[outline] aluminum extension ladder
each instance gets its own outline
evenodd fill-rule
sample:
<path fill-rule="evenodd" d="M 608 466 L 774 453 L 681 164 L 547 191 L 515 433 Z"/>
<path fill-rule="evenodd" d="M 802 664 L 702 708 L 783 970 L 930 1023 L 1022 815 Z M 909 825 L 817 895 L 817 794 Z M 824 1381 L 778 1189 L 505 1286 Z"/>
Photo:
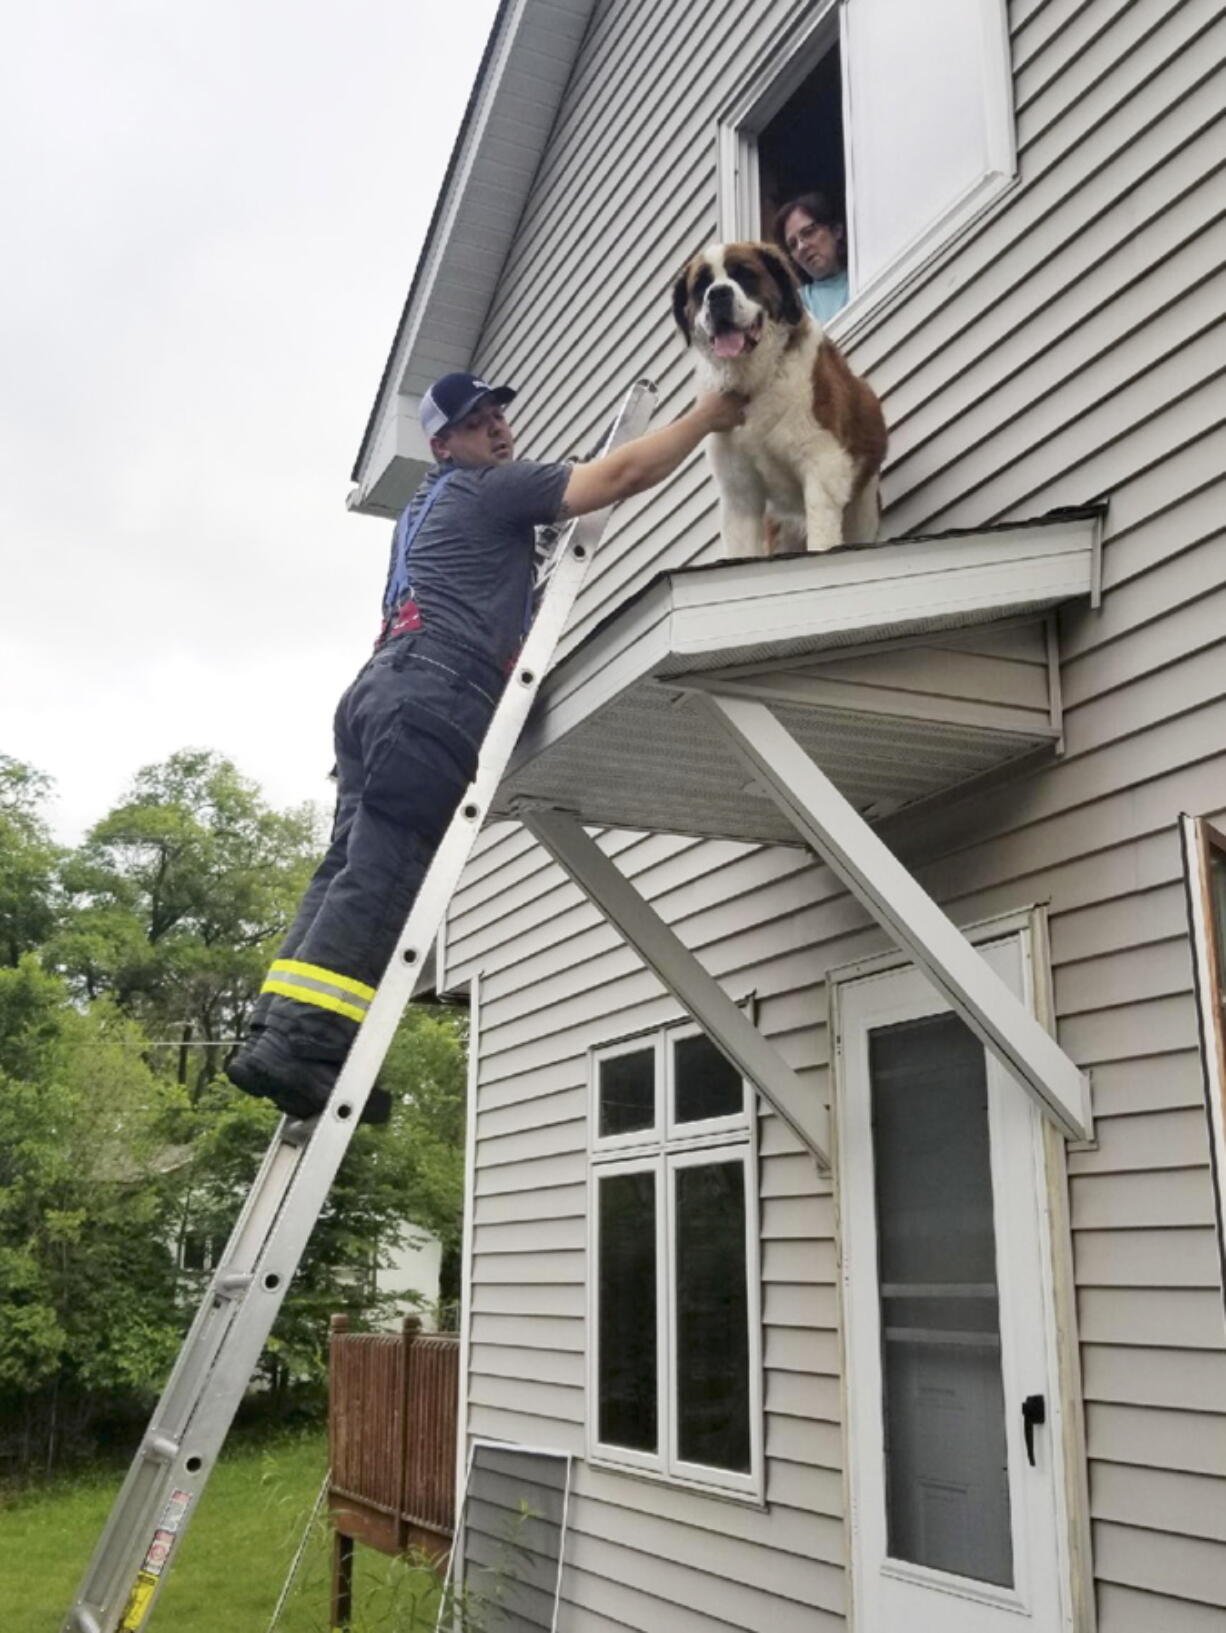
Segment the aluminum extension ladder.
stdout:
<path fill-rule="evenodd" d="M 394 1033 L 455 890 L 609 519 L 609 509 L 571 522 L 561 536 L 535 620 L 488 729 L 477 772 L 434 857 L 325 1110 L 310 1121 L 281 1120 L 108 1520 L 61 1633 L 135 1633 L 145 1627 L 310 1237 Z M 647 428 L 657 390 L 642 380 L 629 390 L 599 451 L 603 454 Z"/>

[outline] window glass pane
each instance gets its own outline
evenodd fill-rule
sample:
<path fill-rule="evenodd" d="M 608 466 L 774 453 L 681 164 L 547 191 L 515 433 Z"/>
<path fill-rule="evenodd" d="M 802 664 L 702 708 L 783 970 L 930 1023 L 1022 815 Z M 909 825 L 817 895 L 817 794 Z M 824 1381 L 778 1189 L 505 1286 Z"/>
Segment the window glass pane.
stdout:
<path fill-rule="evenodd" d="M 674 1121 L 681 1123 L 740 1114 L 744 1105 L 743 1081 L 738 1071 L 720 1052 L 705 1034 L 675 1040 L 673 1044 Z"/>
<path fill-rule="evenodd" d="M 740 1159 L 697 1166 L 678 1166 L 675 1171 L 676 1387 L 679 1453 L 681 1460 L 739 1472 L 750 1472 L 749 1367 L 748 1299 L 745 1230 L 744 1163 Z"/>
<path fill-rule="evenodd" d="M 889 1554 L 897 1558 L 1000 1585 L 1012 1585 L 1013 1575 L 984 1050 L 958 1017 L 945 1014 L 874 1031 L 869 1040 L 880 1288 Z"/>
<path fill-rule="evenodd" d="M 599 1061 L 599 1138 L 653 1129 L 655 1121 L 655 1052 L 652 1046 Z"/>
<path fill-rule="evenodd" d="M 654 1452 L 658 1444 L 657 1386 L 656 1177 L 654 1170 L 627 1173 L 616 1172 L 598 1177 L 599 1237 L 598 1295 L 599 1305 L 599 1439 L 606 1444 Z"/>

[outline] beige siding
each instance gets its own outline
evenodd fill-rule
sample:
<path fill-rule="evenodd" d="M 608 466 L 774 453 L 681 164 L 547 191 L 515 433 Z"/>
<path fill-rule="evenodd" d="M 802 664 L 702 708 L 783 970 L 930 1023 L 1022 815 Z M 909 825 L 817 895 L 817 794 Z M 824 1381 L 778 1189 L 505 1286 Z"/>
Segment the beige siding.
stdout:
<path fill-rule="evenodd" d="M 888 531 L 979 524 L 1109 495 L 1101 612 L 1073 609 L 1060 618 L 1066 756 L 1023 782 L 894 819 L 882 831 L 954 917 L 965 922 L 1042 900 L 1049 904 L 1059 1038 L 1094 1075 L 1096 1142 L 1069 1160 L 1101 1633 L 1208 1633 L 1226 1618 L 1226 1363 L 1176 813 L 1226 811 L 1225 486 L 1226 230 L 1220 209 L 1226 156 L 1226 22 L 1218 0 L 1017 0 L 1012 7 L 1021 173 L 1018 187 L 851 349 L 882 395 L 891 426 Z M 584 1452 L 587 1049 L 676 1015 L 671 1001 L 518 828 L 501 824 L 485 836 L 449 923 L 450 975 L 483 971 L 476 1165 L 469 1424 L 472 1432 Z M 538 454 L 588 449 L 624 382 L 645 371 L 660 380 L 665 416 L 686 402 L 690 374 L 668 317 L 667 286 L 683 257 L 715 231 L 714 119 L 748 61 L 801 6 L 784 0 L 728 11 L 714 30 L 698 0 L 608 0 L 597 12 L 486 326 L 478 367 L 519 385 L 521 445 Z M 768 1505 L 758 1508 L 581 1465 L 576 1474 L 562 1626 L 589 1633 L 754 1629 L 819 1633 L 844 1626 L 846 1602 L 835 1224 L 829 1188 L 777 1118 L 762 1119 L 760 1171 Z M 829 1094 L 824 971 L 885 944 L 826 870 L 802 853 L 620 833 L 601 842 L 737 999 L 757 993 L 762 1026 L 819 1096 Z M 717 550 L 713 488 L 696 458 L 668 486 L 623 508 L 573 628 L 576 639 L 661 566 L 708 558 Z M 994 650 L 992 641 L 948 653 L 950 695 L 970 695 Z M 1021 635 L 1009 658 L 1040 709 L 1041 655 Z M 865 666 L 852 658 L 827 676 L 858 681 Z M 913 660 L 900 658 L 883 684 L 905 684 Z"/>

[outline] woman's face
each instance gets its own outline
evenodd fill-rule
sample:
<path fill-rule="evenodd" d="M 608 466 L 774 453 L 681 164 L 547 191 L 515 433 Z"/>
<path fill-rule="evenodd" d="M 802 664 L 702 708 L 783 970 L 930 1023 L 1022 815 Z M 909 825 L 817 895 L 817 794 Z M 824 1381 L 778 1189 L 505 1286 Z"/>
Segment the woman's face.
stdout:
<path fill-rule="evenodd" d="M 796 209 L 788 216 L 784 229 L 786 247 L 795 262 L 810 279 L 824 279 L 839 272 L 842 228 L 816 222 L 804 209 Z"/>

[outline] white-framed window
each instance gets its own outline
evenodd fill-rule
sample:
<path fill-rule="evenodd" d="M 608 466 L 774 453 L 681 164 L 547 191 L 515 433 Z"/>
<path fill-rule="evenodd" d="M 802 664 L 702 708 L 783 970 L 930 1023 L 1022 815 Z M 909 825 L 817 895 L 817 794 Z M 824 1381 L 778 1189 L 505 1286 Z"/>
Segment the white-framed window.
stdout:
<path fill-rule="evenodd" d="M 1184 816 L 1181 820 L 1204 1085 L 1214 1188 L 1218 1244 L 1223 1286 L 1226 1290 L 1226 829 L 1204 819 Z"/>
<path fill-rule="evenodd" d="M 920 7 L 909 0 L 828 0 L 770 44 L 722 113 L 718 126 L 721 238 L 770 238 L 777 210 L 800 195 L 819 193 L 843 228 L 850 302 L 833 320 L 834 335 L 845 334 L 1012 183 L 1016 168 L 1011 65 L 1006 0 L 930 0 Z"/>
<path fill-rule="evenodd" d="M 758 1197 L 752 1094 L 739 1074 L 699 1029 L 687 1025 L 664 1029 L 592 1051 L 591 1064 L 589 1347 L 589 1456 L 593 1461 L 759 1500 L 763 1489 Z"/>

